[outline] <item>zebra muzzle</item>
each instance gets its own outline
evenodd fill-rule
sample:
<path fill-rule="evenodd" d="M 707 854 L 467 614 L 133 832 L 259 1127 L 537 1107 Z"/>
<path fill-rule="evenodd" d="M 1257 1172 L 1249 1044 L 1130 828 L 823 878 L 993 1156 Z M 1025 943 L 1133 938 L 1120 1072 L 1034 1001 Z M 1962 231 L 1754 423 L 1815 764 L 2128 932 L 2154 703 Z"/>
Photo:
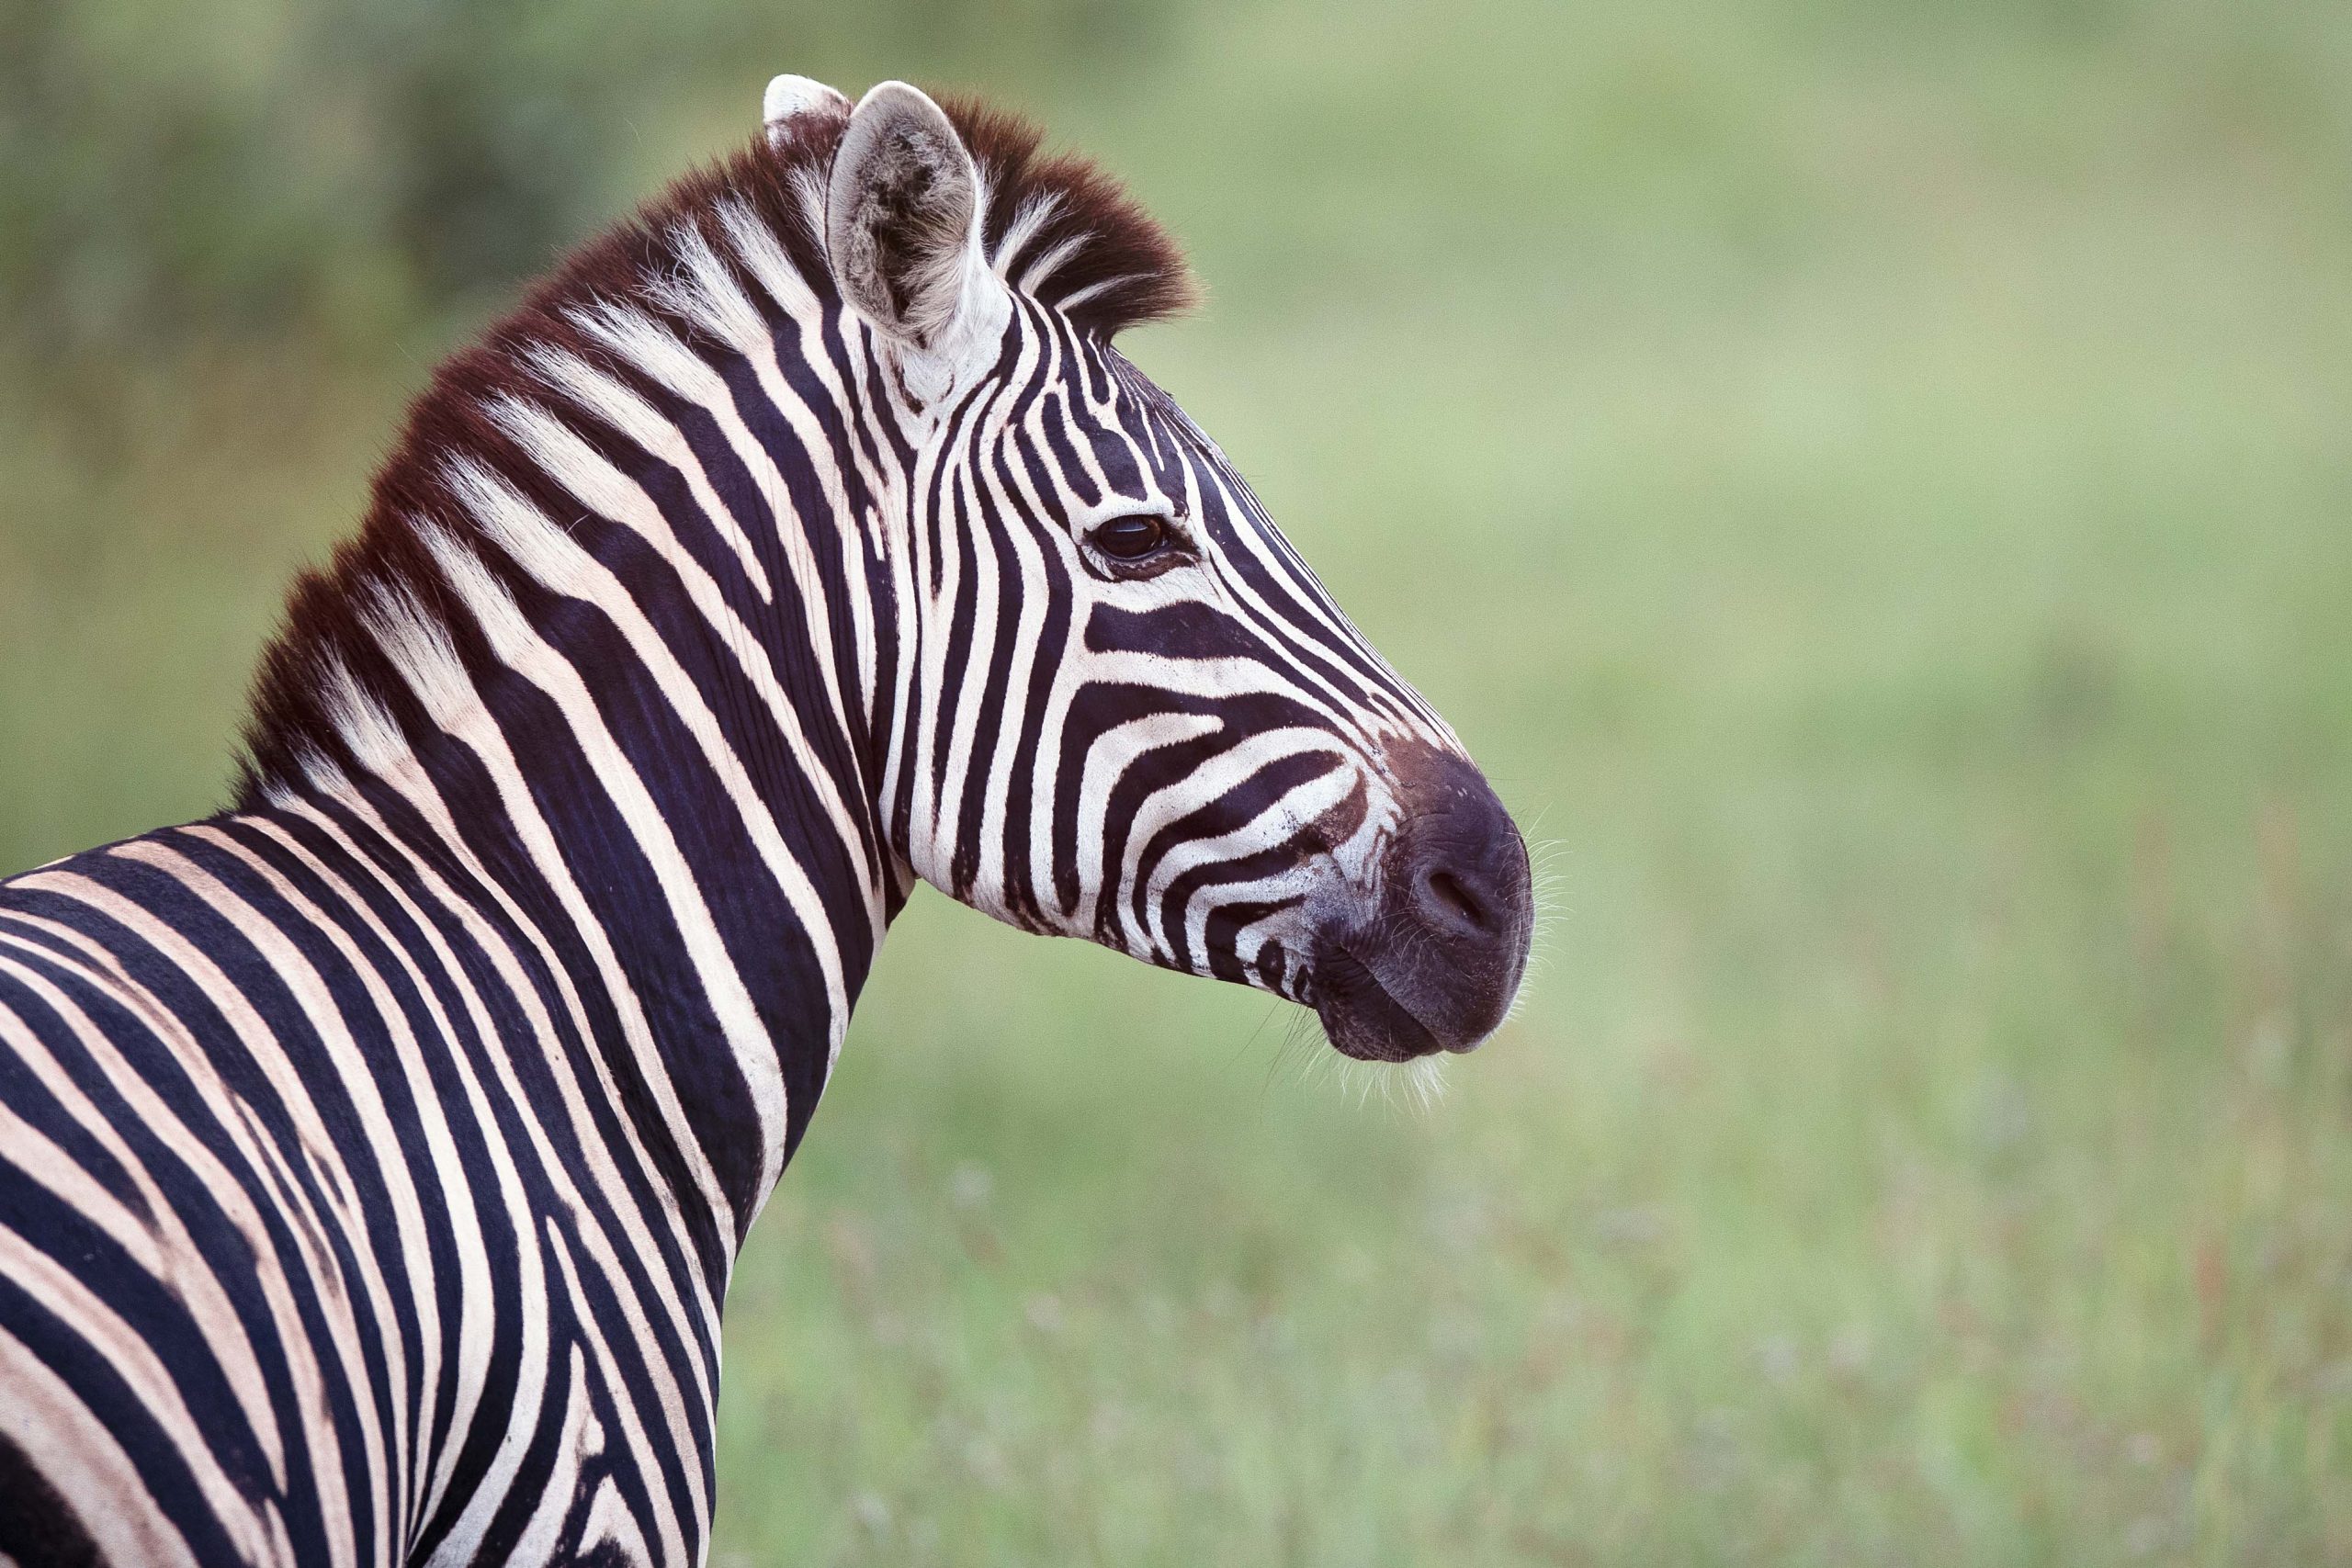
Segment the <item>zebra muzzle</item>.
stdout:
<path fill-rule="evenodd" d="M 1343 1053 L 1367 1061 L 1405 1061 L 1438 1051 L 1470 1051 L 1493 1033 L 1506 1016 L 1524 973 L 1532 931 L 1532 877 L 1527 850 L 1515 824 L 1478 769 L 1457 754 L 1418 749 L 1390 761 L 1400 788 L 1403 818 L 1385 857 L 1381 892 L 1369 917 L 1333 930 L 1317 942 L 1314 964 L 1316 1006 L 1332 1044 Z"/>

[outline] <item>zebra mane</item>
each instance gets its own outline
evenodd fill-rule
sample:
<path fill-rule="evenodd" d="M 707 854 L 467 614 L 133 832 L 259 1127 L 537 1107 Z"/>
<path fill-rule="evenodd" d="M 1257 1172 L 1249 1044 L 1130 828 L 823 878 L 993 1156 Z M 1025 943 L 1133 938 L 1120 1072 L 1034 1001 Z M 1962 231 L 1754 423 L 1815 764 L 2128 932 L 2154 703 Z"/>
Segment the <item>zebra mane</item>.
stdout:
<path fill-rule="evenodd" d="M 1182 314 L 1196 300 L 1196 288 L 1175 241 L 1110 175 L 1079 154 L 1041 155 L 1042 133 L 1031 122 L 969 98 L 951 97 L 942 104 L 977 162 L 989 199 L 983 242 L 993 265 L 1014 288 L 1060 311 L 1080 326 L 1108 339 L 1126 328 Z"/>
<path fill-rule="evenodd" d="M 813 113 L 676 182 L 633 215 L 572 253 L 471 344 L 445 361 L 409 409 L 399 440 L 376 474 L 363 526 L 322 570 L 302 573 L 260 667 L 243 731 L 234 801 L 239 809 L 257 806 L 274 788 L 356 758 L 354 734 L 395 728 L 422 671 L 393 665 L 388 648 L 449 665 L 471 661 L 465 627 L 476 616 L 452 597 L 446 572 L 450 543 L 469 543 L 483 532 L 459 475 L 491 476 L 557 516 L 575 504 L 549 490 L 541 468 L 518 454 L 510 417 L 514 402 L 547 400 L 548 364 L 560 360 L 622 371 L 607 326 L 624 312 L 646 318 L 689 345 L 713 338 L 687 279 L 718 280 L 764 312 L 780 312 L 779 282 L 805 302 L 835 299 L 822 239 L 825 183 L 847 118 Z M 941 100 L 978 168 L 986 200 L 982 241 L 993 268 L 1012 288 L 1059 311 L 1079 329 L 1106 341 L 1126 327 L 1181 314 L 1195 293 L 1178 245 L 1111 176 L 1076 154 L 1046 154 L 1035 125 L 966 96 Z M 758 265 L 782 255 L 797 279 Z M 760 259 L 744 255 L 745 232 L 757 234 Z"/>

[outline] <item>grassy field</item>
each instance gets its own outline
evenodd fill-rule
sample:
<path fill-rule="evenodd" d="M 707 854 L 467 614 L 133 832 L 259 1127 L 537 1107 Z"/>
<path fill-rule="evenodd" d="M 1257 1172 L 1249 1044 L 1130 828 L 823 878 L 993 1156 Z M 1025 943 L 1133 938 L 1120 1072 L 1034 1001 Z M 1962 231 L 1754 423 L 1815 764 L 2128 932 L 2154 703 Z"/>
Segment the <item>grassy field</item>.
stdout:
<path fill-rule="evenodd" d="M 1212 308 L 1127 345 L 1223 443 L 1370 634 L 1456 723 L 1541 847 L 1550 912 L 1529 1003 L 1425 1114 L 1341 1076 L 1263 999 L 1014 934 L 922 894 L 886 951 L 822 1113 L 747 1252 L 729 1311 L 718 1564 L 1352 1564 L 2352 1562 L 2352 13 L 2331 4 L 1615 4 L 1451 10 L 1230 0 L 1087 63 L 791 48 L 642 129 L 637 178 L 734 137 L 768 68 L 1004 79 L 1067 140 L 1100 152 L 1193 243 Z M 0 579 L 0 863 L 13 867 L 211 805 L 243 675 L 290 566 L 339 532 L 434 336 L 410 351 L 159 368 L 95 419 L 7 399 Z"/>

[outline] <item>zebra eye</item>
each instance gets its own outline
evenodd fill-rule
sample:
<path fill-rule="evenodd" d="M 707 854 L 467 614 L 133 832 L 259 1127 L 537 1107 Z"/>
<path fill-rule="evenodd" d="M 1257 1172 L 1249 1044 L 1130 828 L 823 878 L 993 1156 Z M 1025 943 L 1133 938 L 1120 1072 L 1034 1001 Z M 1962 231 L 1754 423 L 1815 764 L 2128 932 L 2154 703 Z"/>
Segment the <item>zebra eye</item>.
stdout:
<path fill-rule="evenodd" d="M 1093 528 L 1088 536 L 1089 542 L 1104 556 L 1122 562 L 1136 562 L 1159 550 L 1168 539 L 1168 531 L 1161 518 L 1150 515 L 1134 515 L 1112 519 Z"/>

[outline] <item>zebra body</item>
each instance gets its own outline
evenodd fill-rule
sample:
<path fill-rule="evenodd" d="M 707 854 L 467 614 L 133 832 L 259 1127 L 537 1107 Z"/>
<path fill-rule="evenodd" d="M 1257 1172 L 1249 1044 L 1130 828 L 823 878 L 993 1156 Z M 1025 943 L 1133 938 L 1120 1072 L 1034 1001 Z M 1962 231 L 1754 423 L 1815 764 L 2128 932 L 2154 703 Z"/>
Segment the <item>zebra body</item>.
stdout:
<path fill-rule="evenodd" d="M 300 589 L 261 679 L 234 809 L 59 862 L 0 885 L 0 1561 L 138 1564 L 692 1563 L 708 1546 L 721 1304 L 734 1252 L 806 1129 L 881 936 L 918 878 L 1028 930 L 1098 940 L 1155 963 L 1258 986 L 1315 1007 L 1340 1049 L 1385 1060 L 1473 1045 L 1500 1021 L 1527 946 L 1525 851 L 1450 731 L 1341 617 L 1204 435 L 1109 344 L 1118 328 L 1181 303 L 1182 268 L 1161 234 L 1090 167 L 1036 157 L 1034 131 L 890 83 L 860 102 L 780 78 L 760 143 L 583 253 L 421 397 L 358 539 Z"/>

